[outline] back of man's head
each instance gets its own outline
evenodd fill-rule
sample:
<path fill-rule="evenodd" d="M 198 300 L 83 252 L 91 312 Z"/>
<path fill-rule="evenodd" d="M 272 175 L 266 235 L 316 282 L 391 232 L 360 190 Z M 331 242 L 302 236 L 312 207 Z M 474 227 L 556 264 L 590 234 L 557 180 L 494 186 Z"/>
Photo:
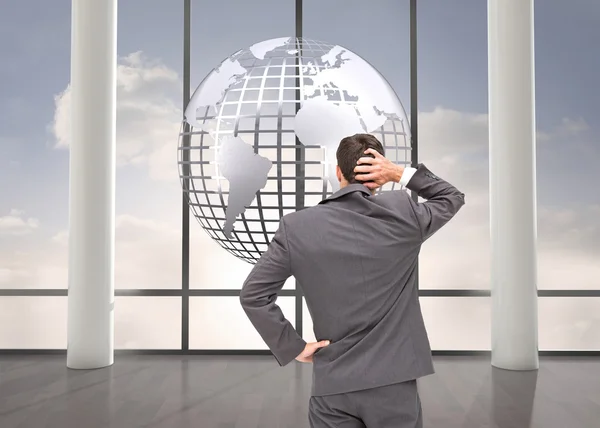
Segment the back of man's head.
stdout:
<path fill-rule="evenodd" d="M 356 180 L 354 170 L 357 165 L 358 160 L 362 157 L 374 157 L 369 154 L 365 154 L 366 150 L 371 148 L 385 156 L 384 149 L 380 141 L 374 136 L 370 134 L 356 134 L 342 139 L 336 152 L 337 162 L 343 176 L 349 184 L 358 183 L 366 183 L 363 181 Z"/>

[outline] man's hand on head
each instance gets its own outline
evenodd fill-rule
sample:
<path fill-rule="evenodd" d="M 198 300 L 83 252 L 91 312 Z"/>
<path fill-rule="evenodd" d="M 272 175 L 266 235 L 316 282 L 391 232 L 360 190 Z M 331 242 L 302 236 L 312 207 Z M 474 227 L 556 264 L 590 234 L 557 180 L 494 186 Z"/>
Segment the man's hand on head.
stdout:
<path fill-rule="evenodd" d="M 357 165 L 354 170 L 355 174 L 355 179 L 362 182 L 369 189 L 374 190 L 389 182 L 399 182 L 404 171 L 404 167 L 395 164 L 386 158 L 377 151 L 373 149 L 369 149 L 365 151 L 365 155 L 371 155 L 374 157 L 368 156 L 362 157 L 358 160 Z"/>
<path fill-rule="evenodd" d="M 326 340 L 311 343 L 307 343 L 303 352 L 295 358 L 297 361 L 305 363 L 313 363 L 313 357 L 316 351 L 321 348 L 328 346 L 330 342 Z"/>

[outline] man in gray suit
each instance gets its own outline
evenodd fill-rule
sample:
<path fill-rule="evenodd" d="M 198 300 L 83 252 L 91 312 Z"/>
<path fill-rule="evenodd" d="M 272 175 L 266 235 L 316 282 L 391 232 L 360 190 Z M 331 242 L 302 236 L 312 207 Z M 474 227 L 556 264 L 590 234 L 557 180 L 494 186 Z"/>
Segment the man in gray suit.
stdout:
<path fill-rule="evenodd" d="M 337 152 L 337 175 L 342 189 L 316 206 L 285 216 L 269 246 L 248 277 L 241 291 L 240 300 L 247 315 L 282 367 L 294 360 L 313 363 L 313 383 L 309 409 L 309 419 L 312 427 L 414 428 L 423 426 L 416 379 L 434 373 L 430 347 L 420 307 L 417 286 L 417 260 L 422 243 L 449 221 L 464 204 L 464 195 L 450 184 L 431 173 L 423 164 L 414 169 L 397 166 L 385 158 L 382 144 L 371 134 L 359 134 L 342 139 Z M 277 293 L 292 274 L 304 292 L 318 342 L 306 344 L 276 304 Z M 405 190 L 374 194 L 375 189 L 392 180 L 405 186 L 427 201 L 416 204 Z"/>

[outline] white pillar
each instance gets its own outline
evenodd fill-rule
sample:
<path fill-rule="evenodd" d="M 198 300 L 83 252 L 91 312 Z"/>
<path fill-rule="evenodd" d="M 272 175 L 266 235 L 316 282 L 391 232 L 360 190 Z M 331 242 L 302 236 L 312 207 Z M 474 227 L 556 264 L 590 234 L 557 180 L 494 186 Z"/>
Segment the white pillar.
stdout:
<path fill-rule="evenodd" d="M 537 317 L 536 197 L 535 125 L 534 82 L 534 31 L 533 0 L 488 0 L 489 133 L 490 149 L 490 200 L 492 300 L 492 364 L 499 368 L 518 370 L 530 370 L 539 368 Z"/>
<path fill-rule="evenodd" d="M 116 56 L 117 0 L 72 0 L 71 91 L 70 191 L 69 210 L 69 266 L 67 367 L 79 369 L 89 369 L 107 366 L 113 364 L 114 246 L 116 81 Z"/>

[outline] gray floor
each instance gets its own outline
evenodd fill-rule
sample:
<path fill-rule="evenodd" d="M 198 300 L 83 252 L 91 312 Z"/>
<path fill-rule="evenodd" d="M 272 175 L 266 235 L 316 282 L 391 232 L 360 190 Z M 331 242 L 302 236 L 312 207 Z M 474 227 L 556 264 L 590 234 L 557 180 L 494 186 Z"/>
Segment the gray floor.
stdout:
<path fill-rule="evenodd" d="M 0 356 L 0 428 L 20 427 L 25 428 L 165 427 L 234 428 L 307 427 L 307 407 L 311 378 L 310 366 L 296 363 L 280 369 L 271 357 L 137 356 L 117 356 L 114 366 L 94 371 L 76 371 L 65 369 L 65 356 Z M 484 427 L 513 428 L 600 428 L 600 358 L 542 358 L 540 372 L 511 372 L 491 368 L 488 357 L 439 357 L 435 359 L 437 373 L 419 381 L 426 428 Z"/>

